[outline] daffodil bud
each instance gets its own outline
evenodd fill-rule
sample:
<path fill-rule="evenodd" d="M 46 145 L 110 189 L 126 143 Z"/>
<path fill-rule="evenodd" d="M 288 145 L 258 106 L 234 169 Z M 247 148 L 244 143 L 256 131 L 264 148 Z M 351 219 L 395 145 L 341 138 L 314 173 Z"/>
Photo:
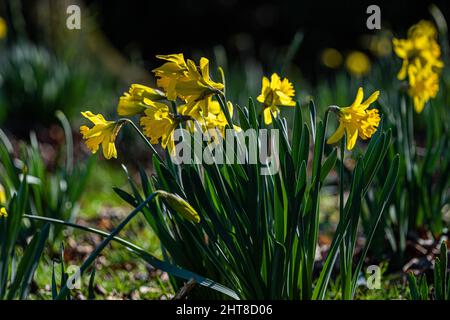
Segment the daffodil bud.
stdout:
<path fill-rule="evenodd" d="M 167 204 L 170 207 L 175 211 L 180 214 L 185 218 L 196 223 L 200 223 L 200 216 L 192 206 L 185 200 L 176 194 L 170 193 L 161 190 L 155 191 Z"/>

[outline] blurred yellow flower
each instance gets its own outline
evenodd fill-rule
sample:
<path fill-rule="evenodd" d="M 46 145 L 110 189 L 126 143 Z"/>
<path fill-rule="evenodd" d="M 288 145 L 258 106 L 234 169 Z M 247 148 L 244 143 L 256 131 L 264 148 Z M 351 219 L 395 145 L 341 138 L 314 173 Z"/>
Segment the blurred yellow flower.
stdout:
<path fill-rule="evenodd" d="M 224 87 L 222 83 L 218 83 L 211 80 L 209 72 L 209 59 L 202 57 L 200 61 L 198 68 L 194 61 L 188 59 L 185 61 L 183 54 L 174 54 L 165 56 L 157 56 L 158 58 L 169 61 L 162 66 L 152 71 L 158 76 L 157 85 L 165 90 L 169 100 L 176 100 L 177 97 L 185 101 L 188 111 L 200 105 L 200 107 L 206 115 L 208 112 L 208 104 L 204 101 L 214 94 L 219 93 Z"/>
<path fill-rule="evenodd" d="M 2 205 L 6 204 L 6 193 L 4 188 L 0 183 L 0 205 Z"/>
<path fill-rule="evenodd" d="M 428 69 L 422 67 L 419 60 L 416 60 L 415 65 L 410 65 L 408 71 L 409 83 L 408 94 L 413 100 L 415 110 L 417 113 L 421 113 L 425 105 L 429 100 L 431 98 L 435 98 L 439 90 L 439 79 L 438 74 Z"/>
<path fill-rule="evenodd" d="M 0 17 L 0 39 L 2 39 L 6 37 L 7 35 L 8 30 L 7 25 L 7 24 L 4 18 Z"/>
<path fill-rule="evenodd" d="M 437 33 L 436 29 L 432 23 L 428 21 L 422 20 L 417 24 L 412 26 L 408 31 L 408 35 L 407 39 L 393 39 L 394 52 L 395 52 L 397 56 L 403 60 L 402 67 L 397 76 L 399 80 L 405 79 L 408 74 L 408 67 L 414 64 L 414 60 L 418 59 L 423 67 L 424 68 L 428 68 L 435 72 L 439 72 L 443 66 L 443 62 L 440 59 L 441 52 L 439 44 L 437 42 Z"/>
<path fill-rule="evenodd" d="M 117 151 L 115 145 L 115 140 L 120 129 L 122 124 L 115 121 L 109 121 L 105 120 L 101 113 L 96 115 L 89 111 L 80 113 L 94 124 L 94 128 L 90 128 L 86 126 L 80 126 L 80 132 L 82 135 L 86 145 L 91 151 L 94 155 L 98 150 L 101 143 L 102 146 L 103 154 L 106 159 L 117 158 Z"/>
<path fill-rule="evenodd" d="M 180 122 L 180 120 L 175 118 L 175 116 L 169 112 L 168 106 L 164 104 L 158 104 L 157 107 L 150 107 L 144 110 L 144 116 L 140 118 L 140 123 L 143 128 L 145 135 L 151 139 L 150 142 L 153 144 L 157 144 L 161 138 L 161 146 L 164 148 L 169 147 L 170 151 L 174 149 L 173 133 L 177 126 Z"/>
<path fill-rule="evenodd" d="M 200 217 L 196 210 L 185 200 L 179 196 L 179 195 L 160 190 L 155 191 L 158 195 L 158 196 L 164 199 L 168 206 L 188 220 L 198 223 L 200 222 Z"/>
<path fill-rule="evenodd" d="M 8 214 L 6 208 L 2 207 L 0 209 L 0 218 L 2 217 L 7 218 L 8 216 Z"/>
<path fill-rule="evenodd" d="M 347 70 L 353 75 L 358 77 L 363 76 L 369 73 L 371 69 L 371 64 L 370 60 L 368 56 L 362 52 L 358 51 L 352 51 L 347 57 L 345 63 Z"/>
<path fill-rule="evenodd" d="M 361 139 L 365 140 L 371 137 L 376 131 L 380 121 L 380 117 L 377 109 L 373 109 L 367 110 L 371 103 L 375 102 L 379 95 L 379 91 L 374 92 L 367 100 L 363 102 L 364 94 L 362 88 L 359 88 L 358 92 L 354 101 L 349 107 L 339 108 L 338 110 L 339 118 L 339 125 L 336 131 L 327 141 L 328 144 L 332 144 L 338 142 L 346 133 L 347 139 L 347 149 L 352 150 L 355 146 L 358 135 Z"/>
<path fill-rule="evenodd" d="M 154 107 L 159 103 L 153 100 L 160 100 L 166 98 L 163 92 L 157 89 L 151 88 L 143 85 L 137 84 L 132 84 L 128 92 L 124 93 L 124 95 L 120 97 L 118 105 L 117 110 L 118 115 L 130 117 L 143 112 L 146 108 L 150 107 Z"/>
<path fill-rule="evenodd" d="M 262 89 L 261 93 L 256 99 L 263 104 L 264 111 L 264 120 L 266 124 L 272 124 L 272 114 L 277 118 L 279 111 L 279 106 L 295 106 L 295 101 L 292 99 L 295 95 L 295 91 L 291 82 L 287 78 L 281 79 L 277 73 L 272 74 L 270 81 L 267 77 L 263 77 L 262 82 Z"/>
<path fill-rule="evenodd" d="M 342 55 L 339 51 L 333 48 L 328 48 L 324 50 L 323 51 L 321 57 L 321 61 L 323 65 L 329 68 L 334 69 L 339 68 L 337 67 L 341 66 L 343 60 Z"/>
<path fill-rule="evenodd" d="M 381 57 L 385 57 L 391 55 L 392 51 L 392 37 L 390 32 L 386 30 L 375 33 L 375 34 L 371 35 L 366 35 L 361 38 L 361 43 L 365 49 L 369 50 L 374 56 Z"/>

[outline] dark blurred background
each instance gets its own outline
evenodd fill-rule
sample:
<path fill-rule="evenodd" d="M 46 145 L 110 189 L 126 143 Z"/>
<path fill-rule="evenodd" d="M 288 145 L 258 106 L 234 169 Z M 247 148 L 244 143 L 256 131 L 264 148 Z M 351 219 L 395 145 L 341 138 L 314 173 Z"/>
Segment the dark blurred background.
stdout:
<path fill-rule="evenodd" d="M 323 48 L 332 47 L 342 51 L 355 49 L 355 44 L 362 35 L 376 33 L 366 28 L 366 8 L 373 3 L 381 8 L 382 28 L 387 28 L 397 34 L 404 34 L 409 26 L 424 18 L 431 19 L 427 7 L 432 3 L 437 5 L 446 16 L 450 13 L 450 1 L 446 0 L 435 1 L 421 0 L 374 1 L 365 0 L 317 1 L 284 0 L 274 1 L 203 0 L 144 1 L 84 1 L 97 13 L 98 23 L 115 47 L 130 56 L 136 51 L 141 52 L 145 62 L 152 66 L 155 53 L 182 52 L 191 53 L 196 50 L 207 51 L 217 45 L 223 45 L 229 56 L 243 58 L 250 56 L 270 65 L 268 53 L 275 48 L 289 45 L 298 30 L 304 33 L 303 43 L 294 60 L 301 70 L 312 80 L 316 80 L 318 55 Z"/>
<path fill-rule="evenodd" d="M 78 3 L 88 11 L 89 19 L 94 19 L 96 25 L 105 36 L 112 46 L 131 59 L 142 59 L 146 65 L 153 68 L 156 54 L 178 52 L 184 52 L 189 55 L 198 51 L 205 52 L 211 51 L 216 45 L 222 45 L 230 57 L 246 58 L 250 56 L 260 60 L 265 64 L 270 64 L 270 53 L 273 49 L 289 45 L 297 31 L 302 31 L 304 36 L 301 48 L 296 56 L 294 61 L 307 76 L 313 80 L 317 77 L 317 56 L 321 49 L 331 47 L 344 51 L 354 49 L 358 39 L 363 35 L 377 32 L 366 29 L 366 10 L 369 5 L 376 4 L 381 8 L 382 29 L 387 28 L 396 34 L 405 34 L 407 28 L 421 19 L 430 19 L 428 8 L 431 3 L 436 4 L 448 19 L 450 12 L 450 0 L 413 0 L 379 1 L 367 0 L 315 1 L 282 0 L 276 1 L 198 0 L 144 1 L 133 0 L 123 1 L 90 0 L 78 1 L 62 1 L 36 0 L 38 1 L 23 1 L 22 8 L 26 22 L 26 31 L 32 40 L 39 42 L 46 36 L 39 27 L 43 23 L 51 23 L 57 17 L 49 17 L 44 21 L 36 21 L 45 7 L 56 9 L 56 3 Z M 8 1 L 2 0 L 1 11 L 11 11 Z M 59 11 L 53 10 L 51 15 L 56 15 Z M 65 9 L 63 4 L 59 9 Z"/>
<path fill-rule="evenodd" d="M 284 1 L 190 0 L 154 1 L 47 0 L 0 0 L 0 17 L 6 22 L 7 34 L 0 42 L 0 124 L 15 133 L 26 135 L 30 128 L 51 123 L 55 109 L 63 109 L 76 127 L 79 112 L 87 108 L 113 116 L 118 98 L 132 82 L 154 85 L 154 79 L 150 71 L 160 63 L 154 55 L 182 52 L 196 60 L 202 55 L 210 58 L 214 66 L 224 66 L 228 80 L 233 86 L 228 92 L 232 101 L 242 101 L 258 93 L 262 75 L 277 72 L 287 76 L 303 90 L 299 95 L 313 94 L 314 89 L 324 79 L 336 76 L 338 68 L 325 67 L 322 54 L 326 48 L 335 48 L 343 61 L 354 50 L 363 52 L 374 63 L 382 55 L 373 50 L 372 39 L 384 40 L 386 56 L 391 54 L 390 42 L 393 36 L 405 37 L 408 27 L 422 19 L 432 20 L 429 8 L 432 3 L 438 7 L 446 19 L 450 20 L 450 0 L 349 1 Z M 81 30 L 66 29 L 67 5 L 76 4 L 81 7 Z M 377 4 L 381 10 L 381 30 L 367 30 L 367 6 Z"/>

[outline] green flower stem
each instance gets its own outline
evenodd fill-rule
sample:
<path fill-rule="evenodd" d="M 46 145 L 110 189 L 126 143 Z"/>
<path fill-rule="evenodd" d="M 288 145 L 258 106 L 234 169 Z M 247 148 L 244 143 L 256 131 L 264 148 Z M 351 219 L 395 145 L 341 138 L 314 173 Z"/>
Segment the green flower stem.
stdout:
<path fill-rule="evenodd" d="M 221 81 L 223 85 L 222 93 L 223 91 L 224 97 L 226 94 L 226 82 L 224 70 L 223 71 L 222 67 L 218 67 L 218 71 L 221 78 Z"/>
<path fill-rule="evenodd" d="M 339 180 L 340 206 L 340 213 L 341 217 L 342 217 L 344 210 L 344 169 L 345 149 L 345 134 L 343 138 L 341 141 L 340 149 L 341 163 L 339 173 Z"/>
<path fill-rule="evenodd" d="M 348 252 L 345 243 L 345 234 L 343 240 L 339 245 L 340 259 L 340 264 L 341 284 L 343 299 L 347 299 L 349 290 L 351 290 L 351 273 L 349 273 L 349 267 L 347 257 Z M 345 133 L 340 142 L 340 153 L 341 163 L 339 169 L 339 209 L 340 221 L 345 219 L 344 214 L 344 163 L 345 157 L 346 137 Z M 339 113 L 339 107 L 335 105 L 330 105 L 327 109 L 326 113 L 332 112 L 338 115 Z"/>
<path fill-rule="evenodd" d="M 178 113 L 177 106 L 175 101 L 170 101 L 172 109 L 172 111 L 174 115 L 178 115 Z"/>
<path fill-rule="evenodd" d="M 72 173 L 74 165 L 73 144 L 72 133 L 70 124 L 67 118 L 63 112 L 59 110 L 58 109 L 55 113 L 56 116 L 59 120 L 64 130 L 66 147 L 66 166 L 68 174 Z"/>
<path fill-rule="evenodd" d="M 224 113 L 228 123 L 231 129 L 235 128 L 234 127 L 231 116 L 230 117 L 229 111 L 227 105 L 227 100 L 224 93 L 222 92 L 216 94 L 218 100 Z"/>
<path fill-rule="evenodd" d="M 341 283 L 342 289 L 343 299 L 347 299 L 347 294 L 349 291 L 349 276 L 348 269 L 349 267 L 347 263 L 347 249 L 344 240 L 339 247 L 340 255 Z M 344 214 L 344 167 L 345 153 L 346 137 L 345 133 L 341 140 L 340 147 L 341 163 L 339 171 L 339 196 L 340 206 L 339 204 L 340 212 L 340 220 L 345 219 Z"/>
<path fill-rule="evenodd" d="M 80 274 L 83 274 L 90 266 L 95 260 L 101 252 L 119 233 L 146 205 L 154 199 L 157 193 L 152 193 L 151 195 L 132 211 L 112 232 L 103 240 L 89 256 L 81 266 L 80 269 Z M 68 287 L 66 282 L 61 289 L 56 299 L 58 300 L 62 300 L 66 298 L 68 294 L 70 289 Z"/>
<path fill-rule="evenodd" d="M 162 161 L 161 157 L 160 156 L 154 147 L 147 138 L 142 132 L 136 125 L 132 120 L 125 118 L 118 120 L 124 122 L 131 124 L 131 125 L 133 128 L 139 135 L 144 141 L 148 147 L 152 150 L 155 155 L 157 156 L 158 160 Z"/>

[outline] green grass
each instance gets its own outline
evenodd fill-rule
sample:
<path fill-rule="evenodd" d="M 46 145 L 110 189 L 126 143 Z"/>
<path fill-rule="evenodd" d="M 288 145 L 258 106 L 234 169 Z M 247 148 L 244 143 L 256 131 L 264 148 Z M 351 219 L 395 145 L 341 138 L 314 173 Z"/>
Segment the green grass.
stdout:
<path fill-rule="evenodd" d="M 95 284 L 101 289 L 96 291 L 95 299 L 159 299 L 173 296 L 173 292 L 166 274 L 154 269 L 120 245 L 111 243 L 96 261 L 96 269 Z M 94 237 L 84 231 L 66 229 L 65 245 L 66 257 L 73 257 L 64 261 L 66 269 L 69 265 L 79 266 L 94 247 L 100 241 L 99 237 Z M 158 257 L 162 257 L 159 247 L 159 241 L 143 219 L 139 217 L 128 225 L 121 235 Z M 38 290 L 31 295 L 30 299 L 51 299 L 52 259 L 48 258 L 50 253 L 47 251 L 37 270 L 35 277 L 36 286 Z M 89 274 L 83 276 L 82 288 L 71 292 L 71 296 L 80 298 L 80 293 L 85 299 L 88 295 Z M 79 219 L 83 225 L 97 226 L 98 221 L 97 217 L 93 217 L 89 220 Z M 56 266 L 57 283 L 60 280 L 59 262 Z M 111 224 L 117 224 L 117 217 L 111 219 Z M 120 207 L 114 211 L 121 211 Z M 77 246 L 71 248 L 71 244 Z"/>
<path fill-rule="evenodd" d="M 81 201 L 81 206 L 80 217 L 85 218 L 93 218 L 98 217 L 101 212 L 107 208 L 119 208 L 128 209 L 132 207 L 124 203 L 112 190 L 112 186 L 124 186 L 127 182 L 127 178 L 123 171 L 117 164 L 115 165 L 105 161 L 98 161 L 94 164 L 95 168 L 92 172 L 87 183 L 86 191 L 83 195 Z"/>
<path fill-rule="evenodd" d="M 120 245 L 112 243 L 105 250 L 97 261 L 95 283 L 100 289 L 96 291 L 95 299 L 157 299 L 172 297 L 174 292 L 168 281 L 167 275 L 158 270 L 154 269 Z M 117 222 L 132 208 L 113 192 L 112 186 L 124 186 L 128 181 L 122 169 L 108 161 L 97 161 L 88 181 L 86 190 L 82 197 L 80 204 L 81 208 L 77 222 L 81 224 L 96 227 L 102 230 L 106 227 L 116 226 Z M 139 216 L 126 227 L 121 235 L 161 259 L 159 240 L 143 218 Z M 65 261 L 65 265 L 81 265 L 87 254 L 83 251 L 87 249 L 93 250 L 95 245 L 99 243 L 100 239 L 85 232 L 66 228 L 64 242 L 66 253 L 70 251 L 73 259 Z M 38 289 L 31 294 L 30 299 L 51 299 L 52 260 L 48 249 L 38 267 L 34 280 Z M 85 299 L 88 295 L 89 273 L 83 277 L 83 284 L 80 292 Z M 57 283 L 60 278 L 59 263 L 56 267 Z M 77 253 L 77 248 L 71 248 L 70 244 L 78 246 L 84 253 Z M 80 298 L 78 294 L 72 291 L 72 296 Z"/>

